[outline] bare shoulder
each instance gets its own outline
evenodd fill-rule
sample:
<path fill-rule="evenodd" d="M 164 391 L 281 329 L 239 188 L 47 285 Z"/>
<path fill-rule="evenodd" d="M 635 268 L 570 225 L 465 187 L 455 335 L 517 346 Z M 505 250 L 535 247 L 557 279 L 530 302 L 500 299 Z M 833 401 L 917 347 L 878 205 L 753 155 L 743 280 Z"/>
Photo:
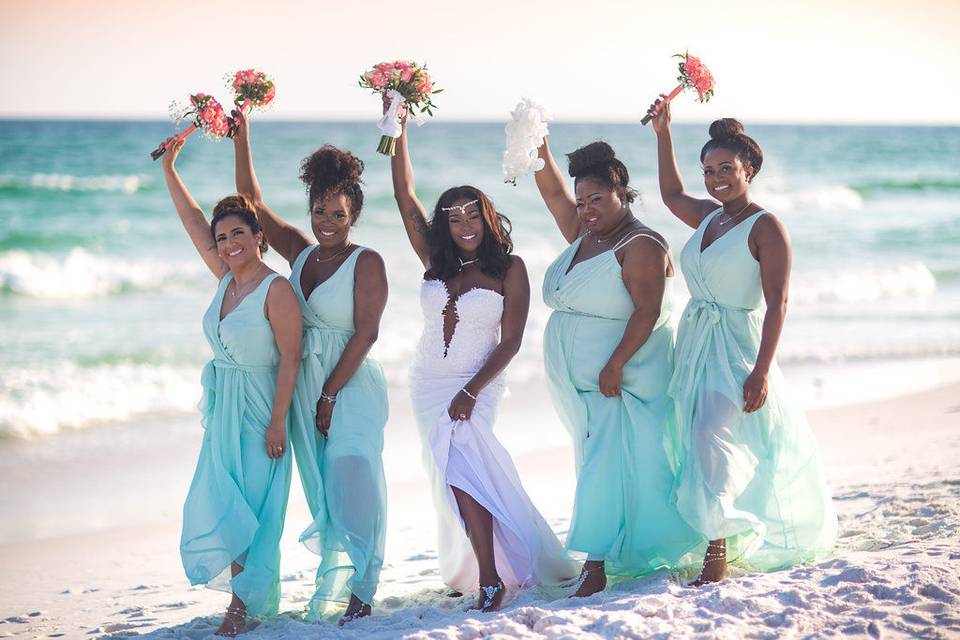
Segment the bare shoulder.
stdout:
<path fill-rule="evenodd" d="M 750 232 L 752 239 L 759 243 L 770 242 L 789 243 L 789 234 L 785 226 L 779 218 L 774 214 L 768 211 L 764 211 L 755 222 Z"/>
<path fill-rule="evenodd" d="M 267 296 L 268 303 L 272 301 L 283 302 L 290 300 L 296 301 L 296 295 L 292 286 L 288 279 L 279 274 L 269 285 Z"/>
<path fill-rule="evenodd" d="M 521 272 L 525 272 L 526 268 L 525 264 L 523 260 L 520 256 L 514 254 L 510 254 L 510 265 L 508 268 L 508 273 L 515 270 Z"/>
<path fill-rule="evenodd" d="M 365 247 L 361 247 L 356 250 L 360 252 L 357 258 L 356 267 L 357 272 L 368 273 L 385 272 L 385 264 L 381 255 L 377 252 L 371 249 Z"/>
<path fill-rule="evenodd" d="M 505 275 L 505 280 L 522 281 L 528 281 L 528 276 L 525 262 L 518 255 L 510 255 L 510 264 Z"/>
<path fill-rule="evenodd" d="M 381 300 L 385 302 L 388 292 L 388 287 L 385 264 L 380 254 L 370 249 L 364 248 L 359 248 L 360 254 L 357 258 L 354 271 L 354 294 L 372 300 Z"/>
<path fill-rule="evenodd" d="M 626 238 L 631 238 L 619 251 L 623 259 L 622 262 L 651 262 L 662 263 L 664 255 L 669 253 L 669 245 L 664 237 L 658 232 L 648 227 L 640 227 Z"/>
<path fill-rule="evenodd" d="M 510 255 L 510 264 L 504 277 L 503 284 L 504 290 L 512 290 L 517 291 L 521 288 L 525 289 L 529 289 L 529 278 L 525 263 L 519 256 Z"/>

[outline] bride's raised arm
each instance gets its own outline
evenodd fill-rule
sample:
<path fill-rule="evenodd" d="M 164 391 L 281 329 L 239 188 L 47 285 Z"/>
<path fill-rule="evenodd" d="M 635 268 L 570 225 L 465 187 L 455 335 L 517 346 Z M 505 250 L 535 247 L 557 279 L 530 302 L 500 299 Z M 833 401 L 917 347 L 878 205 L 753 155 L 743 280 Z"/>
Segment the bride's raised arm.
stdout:
<path fill-rule="evenodd" d="M 553 216 L 558 227 L 564 237 L 569 243 L 573 243 L 582 233 L 582 226 L 577 211 L 575 199 L 566 187 L 560 170 L 553 157 L 546 136 L 538 151 L 538 156 L 546 162 L 544 168 L 534 173 L 537 186 L 545 203 Z"/>
<path fill-rule="evenodd" d="M 429 269 L 430 263 L 429 246 L 428 242 L 429 224 L 423 204 L 416 195 L 413 168 L 409 156 L 407 126 L 406 117 L 402 122 L 402 132 L 400 137 L 397 141 L 395 154 L 391 159 L 391 165 L 394 194 L 410 244 L 425 267 Z"/>
<path fill-rule="evenodd" d="M 163 142 L 166 152 L 163 157 L 162 165 L 167 186 L 181 222 L 198 252 L 206 265 L 219 280 L 227 273 L 228 268 L 218 253 L 215 241 L 212 236 L 210 226 L 202 210 L 190 193 L 176 171 L 175 162 L 186 141 L 172 137 Z"/>

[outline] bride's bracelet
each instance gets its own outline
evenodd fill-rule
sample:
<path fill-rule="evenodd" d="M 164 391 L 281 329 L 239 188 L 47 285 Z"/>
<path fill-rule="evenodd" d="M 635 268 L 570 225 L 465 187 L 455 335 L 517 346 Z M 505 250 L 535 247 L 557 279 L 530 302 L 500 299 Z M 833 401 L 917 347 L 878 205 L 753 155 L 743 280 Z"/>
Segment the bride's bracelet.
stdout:
<path fill-rule="evenodd" d="M 468 391 L 465 387 L 460 388 L 462 392 L 475 401 L 477 400 L 477 397 Z"/>
<path fill-rule="evenodd" d="M 337 399 L 337 394 L 329 395 L 321 391 L 320 397 L 320 401 L 325 402 L 331 403 L 335 403 Z"/>

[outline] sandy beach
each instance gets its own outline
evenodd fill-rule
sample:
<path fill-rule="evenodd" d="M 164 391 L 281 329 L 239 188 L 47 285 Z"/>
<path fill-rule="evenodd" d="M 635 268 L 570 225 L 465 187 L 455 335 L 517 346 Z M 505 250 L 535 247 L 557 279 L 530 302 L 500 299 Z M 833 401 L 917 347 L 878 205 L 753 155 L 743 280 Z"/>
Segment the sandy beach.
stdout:
<path fill-rule="evenodd" d="M 311 594 L 316 558 L 295 541 L 307 514 L 299 486 L 293 488 L 283 544 L 283 614 L 258 624 L 245 637 L 326 638 L 475 638 L 499 635 L 526 638 L 640 638 L 655 636 L 740 638 L 863 636 L 878 637 L 949 637 L 960 633 L 960 475 L 955 464 L 960 452 L 960 384 L 902 397 L 809 412 L 825 460 L 840 517 L 841 534 L 834 558 L 817 565 L 768 574 L 738 575 L 721 584 L 696 590 L 682 586 L 683 576 L 659 575 L 621 582 L 604 593 L 575 601 L 535 590 L 511 595 L 502 613 L 482 614 L 465 610 L 471 598 L 446 598 L 437 575 L 432 510 L 418 458 L 387 468 L 391 503 L 387 558 L 374 616 L 339 629 L 333 624 L 304 624 L 299 612 Z M 8 542 L 0 547 L 0 637 L 28 638 L 148 635 L 153 638 L 202 638 L 216 629 L 227 598 L 223 593 L 187 586 L 178 555 L 180 501 L 188 483 L 200 432 L 192 425 L 171 426 L 160 420 L 138 436 L 139 450 L 124 446 L 127 464 L 115 465 L 116 431 L 109 427 L 64 439 L 60 455 L 24 442 L 6 446 L 0 468 L 13 486 L 29 491 L 29 500 L 6 496 L 4 527 Z M 574 481 L 569 447 L 517 455 L 518 468 L 531 496 L 558 532 L 565 532 Z M 527 418 L 518 407 L 531 405 L 527 400 L 506 405 L 502 431 Z M 392 430 L 386 447 L 414 447 L 405 429 Z M 43 530 L 16 535 L 18 517 L 27 503 L 36 506 L 22 518 Z M 92 531 L 64 536 L 55 532 L 73 517 Z M 97 521 L 126 524 L 98 528 Z M 558 423 L 538 427 L 560 430 Z"/>

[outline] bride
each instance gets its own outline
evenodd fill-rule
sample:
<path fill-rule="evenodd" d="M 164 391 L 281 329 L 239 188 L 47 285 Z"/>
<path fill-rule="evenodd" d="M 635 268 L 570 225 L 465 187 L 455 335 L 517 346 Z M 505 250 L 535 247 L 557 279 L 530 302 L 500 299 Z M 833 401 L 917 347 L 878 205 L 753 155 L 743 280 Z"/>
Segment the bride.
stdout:
<path fill-rule="evenodd" d="M 508 219 L 498 213 L 485 194 L 472 186 L 451 187 L 439 197 L 430 224 L 415 191 L 405 123 L 392 162 L 394 192 L 409 240 L 425 268 L 420 297 L 425 320 L 424 329 L 411 370 L 411 394 L 439 518 L 439 559 L 442 579 L 456 591 L 466 591 L 479 582 L 478 609 L 491 612 L 500 609 L 506 586 L 523 588 L 539 584 L 557 584 L 576 576 L 579 570 L 563 551 L 560 543 L 523 489 L 512 459 L 492 431 L 496 411 L 505 388 L 503 371 L 519 349 L 529 309 L 529 282 L 523 261 L 512 253 Z"/>

